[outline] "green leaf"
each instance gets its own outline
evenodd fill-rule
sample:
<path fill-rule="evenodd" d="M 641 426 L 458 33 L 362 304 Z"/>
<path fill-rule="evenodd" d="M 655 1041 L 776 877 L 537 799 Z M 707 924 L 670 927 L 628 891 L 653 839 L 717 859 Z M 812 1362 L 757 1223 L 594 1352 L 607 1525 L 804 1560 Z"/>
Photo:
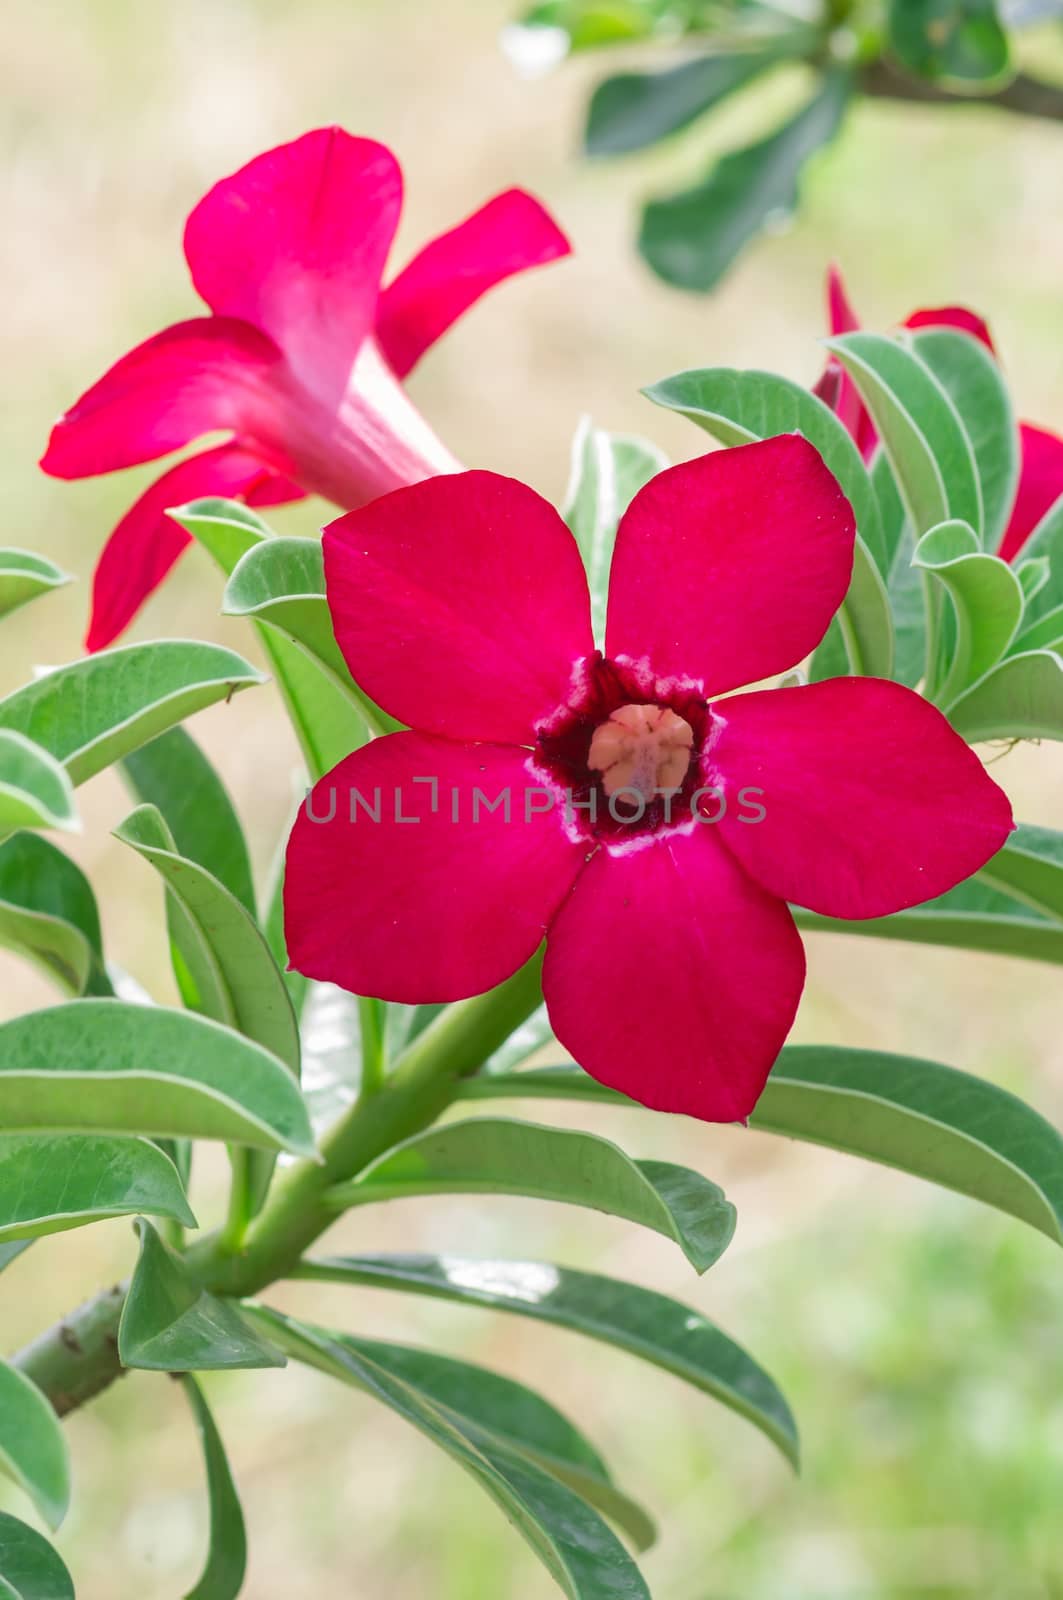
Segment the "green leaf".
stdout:
<path fill-rule="evenodd" d="M 12 1516 L 0 1511 L 0 1597 L 4 1600 L 75 1600 L 74 1586 L 64 1562 L 50 1544 L 36 1531 Z"/>
<path fill-rule="evenodd" d="M 202 866 L 225 886 L 253 917 L 256 911 L 251 868 L 246 840 L 231 799 L 216 770 L 184 728 L 174 728 L 127 757 L 122 764 L 122 774 L 137 803 L 155 806 L 164 818 L 179 854 Z"/>
<path fill-rule="evenodd" d="M 1063 605 L 1063 495 L 1047 511 L 1032 531 L 1020 554 L 1023 567 L 1029 567 L 1034 562 L 1048 562 L 1048 575 L 1037 587 L 1033 594 L 1028 593 L 1027 618 L 1028 623 Z"/>
<path fill-rule="evenodd" d="M 980 874 L 944 895 L 910 910 L 882 918 L 851 921 L 821 917 L 807 911 L 794 909 L 795 922 L 804 930 L 920 943 L 935 946 L 976 950 L 1058 964 L 1063 962 L 1063 925 L 1055 918 L 1038 914 L 1022 902 L 991 887 Z"/>
<path fill-rule="evenodd" d="M 1008 41 L 993 0 L 890 0 L 888 16 L 890 49 L 905 69 L 959 93 L 992 93 L 1014 76 Z"/>
<path fill-rule="evenodd" d="M 1009 649 L 1009 654 L 1023 654 L 1044 649 L 1063 655 L 1063 603 L 1036 619 L 1017 636 Z M 1021 579 L 1021 571 L 1017 576 Z"/>
<path fill-rule="evenodd" d="M 49 560 L 35 553 L 15 548 L 0 549 L 0 616 L 4 616 L 36 597 L 68 583 L 72 580 Z"/>
<path fill-rule="evenodd" d="M 609 78 L 597 85 L 591 98 L 584 135 L 584 152 L 593 157 L 620 155 L 643 149 L 681 130 L 778 61 L 779 56 L 762 50 L 707 55 L 663 71 L 624 73 Z"/>
<path fill-rule="evenodd" d="M 604 644 L 608 580 L 618 523 L 636 493 L 670 462 L 656 446 L 635 436 L 612 434 L 593 426 L 588 417 L 582 418 L 572 445 L 571 473 L 562 515 L 577 540 L 586 568 L 590 593 L 594 638 L 600 649 Z"/>
<path fill-rule="evenodd" d="M 159 1146 L 146 1139 L 69 1135 L 0 1135 L 0 1242 L 64 1231 L 108 1217 L 146 1213 L 173 1219 L 186 1227 L 197 1227 L 175 1165 Z"/>
<path fill-rule="evenodd" d="M 139 1133 L 162 1137 L 213 1138 L 312 1156 L 314 1152 L 306 1110 L 294 1078 L 283 1063 L 243 1036 L 193 1013 L 92 998 L 22 1015 L 0 1026 L 0 1126 L 11 1132 L 49 1131 Z"/>
<path fill-rule="evenodd" d="M 206 1564 L 198 1581 L 185 1600 L 236 1600 L 243 1586 L 247 1562 L 246 1533 L 242 1509 L 222 1440 L 201 1389 L 193 1377 L 186 1375 L 182 1382 L 198 1431 L 205 1461 L 210 1517 L 209 1543 Z"/>
<path fill-rule="evenodd" d="M 808 160 L 833 138 L 843 118 L 852 86 L 848 72 L 830 71 L 823 75 L 814 97 L 789 121 L 764 140 L 723 157 L 705 181 L 670 198 L 650 202 L 644 209 L 638 250 L 659 277 L 678 287 L 703 293 L 714 288 L 746 245 L 769 223 L 792 212 L 797 203 L 799 181 Z"/>
<path fill-rule="evenodd" d="M 739 445 L 789 432 L 799 431 L 818 451 L 853 506 L 858 532 L 852 583 L 839 617 L 839 627 L 853 672 L 888 677 L 893 673 L 893 629 L 884 578 L 888 567 L 877 500 L 860 454 L 844 426 L 819 398 L 792 381 L 763 371 L 720 368 L 687 371 L 668 378 L 642 391 L 655 403 L 685 416 L 726 446 Z"/>
<path fill-rule="evenodd" d="M 434 1405 L 472 1424 L 551 1474 L 625 1530 L 638 1550 L 648 1549 L 656 1539 L 654 1523 L 641 1508 L 617 1489 L 603 1460 L 581 1431 L 543 1397 L 521 1384 L 481 1367 L 425 1349 L 333 1334 L 337 1343 L 371 1360 L 395 1378 L 418 1389 Z"/>
<path fill-rule="evenodd" d="M 524 12 L 518 23 L 506 31 L 504 46 L 519 62 L 527 59 L 525 52 L 530 49 L 534 61 L 540 58 L 535 36 L 545 33 L 559 38 L 561 57 L 570 50 L 578 52 L 644 39 L 663 29 L 673 32 L 677 18 L 674 0 L 539 0 Z"/>
<path fill-rule="evenodd" d="M 981 539 L 983 530 L 983 509 L 973 448 L 952 399 L 928 367 L 900 341 L 876 334 L 856 332 L 825 341 L 854 382 L 880 436 L 898 488 L 916 533 L 920 535 L 940 523 L 954 519 L 968 522 Z"/>
<path fill-rule="evenodd" d="M 0 1468 L 28 1494 L 44 1521 L 54 1530 L 60 1526 L 68 1509 L 70 1497 L 70 1465 L 65 1436 L 54 1409 L 40 1389 L 32 1381 L 6 1362 L 0 1360 Z"/>
<path fill-rule="evenodd" d="M 17 732 L 0 728 L 0 834 L 20 828 L 55 828 L 77 832 L 81 827 L 74 804 L 73 788 L 65 770 L 49 753 Z"/>
<path fill-rule="evenodd" d="M 979 873 L 981 879 L 1015 897 L 1039 912 L 1063 921 L 1063 833 L 1029 824 L 1019 824 L 1005 846 Z"/>
<path fill-rule="evenodd" d="M 753 1127 L 834 1148 L 898 1169 L 976 1199 L 1030 1224 L 1057 1242 L 1063 1243 L 1063 1139 L 1050 1123 L 1018 1098 L 986 1081 L 931 1061 L 874 1051 L 825 1046 L 785 1046 L 749 1122 Z M 463 1091 L 467 1098 L 571 1098 L 634 1106 L 626 1096 L 602 1086 L 574 1065 L 564 1065 L 469 1082 Z"/>
<path fill-rule="evenodd" d="M 930 647 L 931 662 L 927 684 L 927 695 L 947 710 L 964 690 L 990 670 L 1004 656 L 1020 625 L 1024 603 L 1021 585 L 1011 567 L 997 557 L 981 551 L 973 530 L 963 522 L 945 522 L 923 535 L 916 547 L 912 564 L 929 574 L 949 598 L 955 623 L 947 643 L 936 628 L 932 633 Z"/>
<path fill-rule="evenodd" d="M 73 783 L 80 784 L 198 710 L 266 679 L 238 655 L 217 645 L 180 640 L 164 640 L 112 649 L 54 669 L 0 701 L 0 726 L 25 734 L 64 765 Z"/>
<path fill-rule="evenodd" d="M 1063 656 L 1042 650 L 1009 656 L 963 694 L 949 709 L 950 721 L 969 743 L 998 739 L 1040 738 L 1063 739 Z"/>
<path fill-rule="evenodd" d="M 288 969 L 288 956 L 285 933 L 283 893 L 287 842 L 294 820 L 294 814 L 283 832 L 280 844 L 276 850 L 266 893 L 266 906 L 262 930 L 286 985 L 297 1020 L 301 1019 L 310 981 L 302 974 Z"/>
<path fill-rule="evenodd" d="M 29 959 L 66 993 L 74 997 L 84 993 L 109 994 L 112 990 L 104 969 L 99 917 L 95 897 L 87 878 L 71 860 L 48 840 L 33 833 L 21 832 L 0 844 L 0 944 Z"/>
<path fill-rule="evenodd" d="M 336 641 L 326 597 L 322 547 L 319 541 L 302 538 L 272 538 L 250 549 L 233 570 L 223 596 L 222 610 L 225 615 L 251 618 L 274 629 L 303 652 L 308 660 L 347 698 L 370 732 L 380 734 L 402 726 L 377 707 L 354 682 Z"/>
<path fill-rule="evenodd" d="M 494 1260 L 423 1255 L 374 1255 L 303 1261 L 290 1275 L 301 1280 L 396 1288 L 461 1303 L 497 1308 L 575 1331 L 616 1346 L 658 1366 L 713 1397 L 760 1428 L 795 1465 L 798 1451 L 796 1429 L 789 1407 L 774 1382 L 745 1351 L 699 1313 L 657 1293 L 616 1280 L 535 1261 Z"/>
<path fill-rule="evenodd" d="M 680 1165 L 655 1161 L 633 1161 L 615 1144 L 590 1134 L 506 1119 L 478 1119 L 429 1129 L 388 1152 L 365 1170 L 356 1182 L 331 1189 L 326 1202 L 339 1208 L 411 1196 L 457 1194 L 510 1194 L 588 1206 L 653 1229 L 676 1242 L 699 1274 L 718 1260 L 733 1236 L 737 1213 L 716 1185 Z"/>
<path fill-rule="evenodd" d="M 233 1302 L 207 1293 L 189 1273 L 181 1257 L 166 1245 L 151 1224 L 141 1217 L 136 1224 L 140 1240 L 140 1252 L 122 1312 L 118 1333 L 118 1351 L 124 1367 L 172 1372 L 277 1367 L 287 1364 L 282 1353 L 264 1339 L 245 1321 Z"/>
<path fill-rule="evenodd" d="M 327 1332 L 272 1312 L 257 1312 L 256 1318 L 291 1356 L 365 1392 L 393 1410 L 463 1467 L 500 1507 L 571 1600 L 651 1600 L 637 1567 L 597 1513 L 560 1481 L 463 1414 L 438 1405 L 412 1383 L 396 1377 L 368 1354 L 370 1347 L 332 1338 Z"/>
<path fill-rule="evenodd" d="M 267 656 L 312 779 L 317 780 L 366 739 L 365 719 L 346 692 L 337 687 L 306 655 L 302 649 L 268 626 L 255 627 Z M 238 503 L 220 500 L 203 500 L 170 513 L 208 552 L 228 578 L 244 554 L 273 535 L 261 518 Z"/>
<path fill-rule="evenodd" d="M 971 442 L 981 491 L 984 513 L 984 548 L 995 552 L 1007 526 L 1018 483 L 1021 453 L 1018 430 L 1008 391 L 996 359 L 980 340 L 967 333 L 944 327 L 917 330 L 913 337 L 914 350 L 950 396 Z"/>

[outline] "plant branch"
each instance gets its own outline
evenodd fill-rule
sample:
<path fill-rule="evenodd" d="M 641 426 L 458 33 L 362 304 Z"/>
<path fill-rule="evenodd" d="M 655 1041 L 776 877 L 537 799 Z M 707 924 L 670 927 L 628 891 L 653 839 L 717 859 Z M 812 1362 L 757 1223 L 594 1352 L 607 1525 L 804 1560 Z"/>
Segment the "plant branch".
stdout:
<path fill-rule="evenodd" d="M 910 77 L 893 67 L 883 58 L 865 67 L 860 76 L 860 87 L 868 96 L 915 103 L 984 106 L 1006 110 L 1017 114 L 1049 120 L 1063 121 L 1063 87 L 1021 74 L 999 90 L 985 95 L 959 95 L 930 81 Z"/>

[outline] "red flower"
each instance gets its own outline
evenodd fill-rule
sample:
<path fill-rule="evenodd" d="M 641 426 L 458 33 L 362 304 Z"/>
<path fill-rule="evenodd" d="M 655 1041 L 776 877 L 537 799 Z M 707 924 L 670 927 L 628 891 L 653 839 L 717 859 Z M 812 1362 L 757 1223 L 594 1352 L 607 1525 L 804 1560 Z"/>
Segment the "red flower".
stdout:
<path fill-rule="evenodd" d="M 1020 422 L 1021 470 L 1011 514 L 997 553 L 1009 562 L 1017 555 L 1040 520 L 1063 493 L 1063 438 L 1030 424 Z M 814 390 L 838 415 L 867 460 L 874 453 L 879 437 L 852 381 L 832 358 Z M 959 329 L 982 341 L 995 356 L 995 348 L 986 322 L 973 311 L 959 306 L 919 310 L 906 317 L 903 326 L 911 329 L 946 326 Z M 832 265 L 828 275 L 827 295 L 830 332 L 838 335 L 858 329 L 860 325 L 850 303 L 838 268 Z"/>
<path fill-rule="evenodd" d="M 124 629 L 188 544 L 188 536 L 164 511 L 203 495 L 241 496 L 252 505 L 276 504 L 316 492 L 344 507 L 356 507 L 392 489 L 459 466 L 406 396 L 400 381 L 441 334 L 492 286 L 513 274 L 568 254 L 567 240 L 536 200 L 516 188 L 497 196 L 456 228 L 429 243 L 385 290 L 380 284 L 402 203 L 402 172 L 388 148 L 333 128 L 320 129 L 259 156 L 213 188 L 189 215 L 183 243 L 193 282 L 212 314 L 170 326 L 123 357 L 57 422 L 41 465 L 52 476 L 79 479 L 159 458 L 207 432 L 226 430 L 230 441 L 183 461 L 158 480 L 129 511 L 111 535 L 96 569 L 88 649 L 105 647 Z"/>
<path fill-rule="evenodd" d="M 897 683 L 857 677 L 718 698 L 791 667 L 816 647 L 849 586 L 854 544 L 853 512 L 815 450 L 797 434 L 712 454 L 661 473 L 637 495 L 619 528 L 612 570 L 604 657 L 593 648 L 586 580 L 575 542 L 556 511 L 527 486 L 484 471 L 431 479 L 341 518 L 324 531 L 326 581 L 336 637 L 356 679 L 374 699 L 411 726 L 352 753 L 318 784 L 297 818 L 286 856 L 286 933 L 293 967 L 356 992 L 406 1002 L 447 1001 L 492 988 L 528 959 L 547 935 L 543 988 L 556 1035 L 591 1074 L 650 1106 L 713 1120 L 744 1119 L 755 1103 L 793 1020 L 804 981 L 803 949 L 786 901 L 845 918 L 879 917 L 936 896 L 977 870 L 1004 842 L 1012 826 L 1009 802 L 937 709 Z"/>

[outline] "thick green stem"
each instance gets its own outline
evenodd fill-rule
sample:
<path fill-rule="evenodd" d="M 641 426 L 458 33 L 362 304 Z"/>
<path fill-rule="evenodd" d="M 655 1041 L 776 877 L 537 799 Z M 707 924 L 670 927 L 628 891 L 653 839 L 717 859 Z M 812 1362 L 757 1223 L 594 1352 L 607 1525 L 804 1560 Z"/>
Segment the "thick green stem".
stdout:
<path fill-rule="evenodd" d="M 208 1290 L 232 1296 L 254 1295 L 287 1273 L 337 1215 L 322 1199 L 329 1188 L 353 1176 L 394 1145 L 429 1126 L 456 1097 L 461 1080 L 473 1073 L 535 1008 L 541 997 L 541 956 L 537 956 L 508 981 L 487 994 L 450 1005 L 406 1050 L 389 1079 L 354 1105 L 324 1141 L 322 1162 L 299 1161 L 276 1179 L 264 1210 L 254 1219 L 238 1253 L 229 1253 L 224 1232 L 203 1238 L 188 1251 L 185 1260 Z M 118 1285 L 88 1302 L 21 1352 L 15 1362 L 47 1394 L 61 1415 L 86 1402 L 121 1374 L 116 1335 L 126 1287 Z"/>

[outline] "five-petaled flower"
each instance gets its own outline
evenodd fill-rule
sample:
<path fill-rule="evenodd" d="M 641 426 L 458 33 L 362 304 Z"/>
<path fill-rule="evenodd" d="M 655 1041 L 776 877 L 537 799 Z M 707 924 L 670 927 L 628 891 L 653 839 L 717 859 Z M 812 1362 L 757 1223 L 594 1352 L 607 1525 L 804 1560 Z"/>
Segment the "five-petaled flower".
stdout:
<path fill-rule="evenodd" d="M 1047 430 L 1025 422 L 1019 424 L 1020 448 L 1020 473 L 1010 514 L 997 554 L 1009 562 L 1019 553 L 1042 518 L 1063 494 L 1063 438 Z M 875 451 L 879 437 L 851 379 L 832 358 L 816 386 L 816 392 L 836 412 L 867 460 Z M 960 305 L 914 311 L 903 322 L 905 328 L 953 327 L 979 340 L 995 355 L 996 350 L 986 322 L 977 313 Z M 833 265 L 828 272 L 827 289 L 828 318 L 832 335 L 859 330 L 860 323 L 850 303 L 839 270 Z"/>
<path fill-rule="evenodd" d="M 879 917 L 930 899 L 977 871 L 1003 844 L 1012 826 L 1009 801 L 936 708 L 897 683 L 859 677 L 731 694 L 789 669 L 817 646 L 848 588 L 855 544 L 852 510 L 815 449 L 797 434 L 704 456 L 661 473 L 639 492 L 620 524 L 612 566 L 604 656 L 593 647 L 586 578 L 573 536 L 550 504 L 517 481 L 481 471 L 423 481 L 334 521 L 323 536 L 327 590 L 337 640 L 357 682 L 409 728 L 353 752 L 317 785 L 294 825 L 286 861 L 286 934 L 293 967 L 357 993 L 406 1002 L 450 1001 L 492 988 L 531 957 L 546 934 L 543 990 L 556 1034 L 589 1073 L 647 1105 L 720 1121 L 749 1114 L 792 1023 L 804 982 L 804 953 L 787 901 L 842 919 Z"/>
<path fill-rule="evenodd" d="M 103 648 L 124 629 L 190 541 L 166 510 L 203 496 L 241 497 L 256 506 L 284 503 L 311 491 L 350 509 L 392 489 L 459 466 L 406 396 L 400 381 L 441 334 L 493 285 L 518 272 L 568 254 L 566 239 L 536 199 L 517 189 L 500 194 L 451 231 L 431 241 L 385 289 L 380 284 L 402 204 L 402 172 L 388 148 L 333 127 L 314 131 L 259 156 L 212 189 L 188 216 L 183 243 L 194 286 L 212 312 L 168 327 L 120 359 L 56 424 L 41 466 L 57 478 L 89 477 L 157 459 L 209 432 L 225 430 L 229 441 L 185 459 L 155 482 L 117 525 L 97 564 L 87 647 Z"/>

